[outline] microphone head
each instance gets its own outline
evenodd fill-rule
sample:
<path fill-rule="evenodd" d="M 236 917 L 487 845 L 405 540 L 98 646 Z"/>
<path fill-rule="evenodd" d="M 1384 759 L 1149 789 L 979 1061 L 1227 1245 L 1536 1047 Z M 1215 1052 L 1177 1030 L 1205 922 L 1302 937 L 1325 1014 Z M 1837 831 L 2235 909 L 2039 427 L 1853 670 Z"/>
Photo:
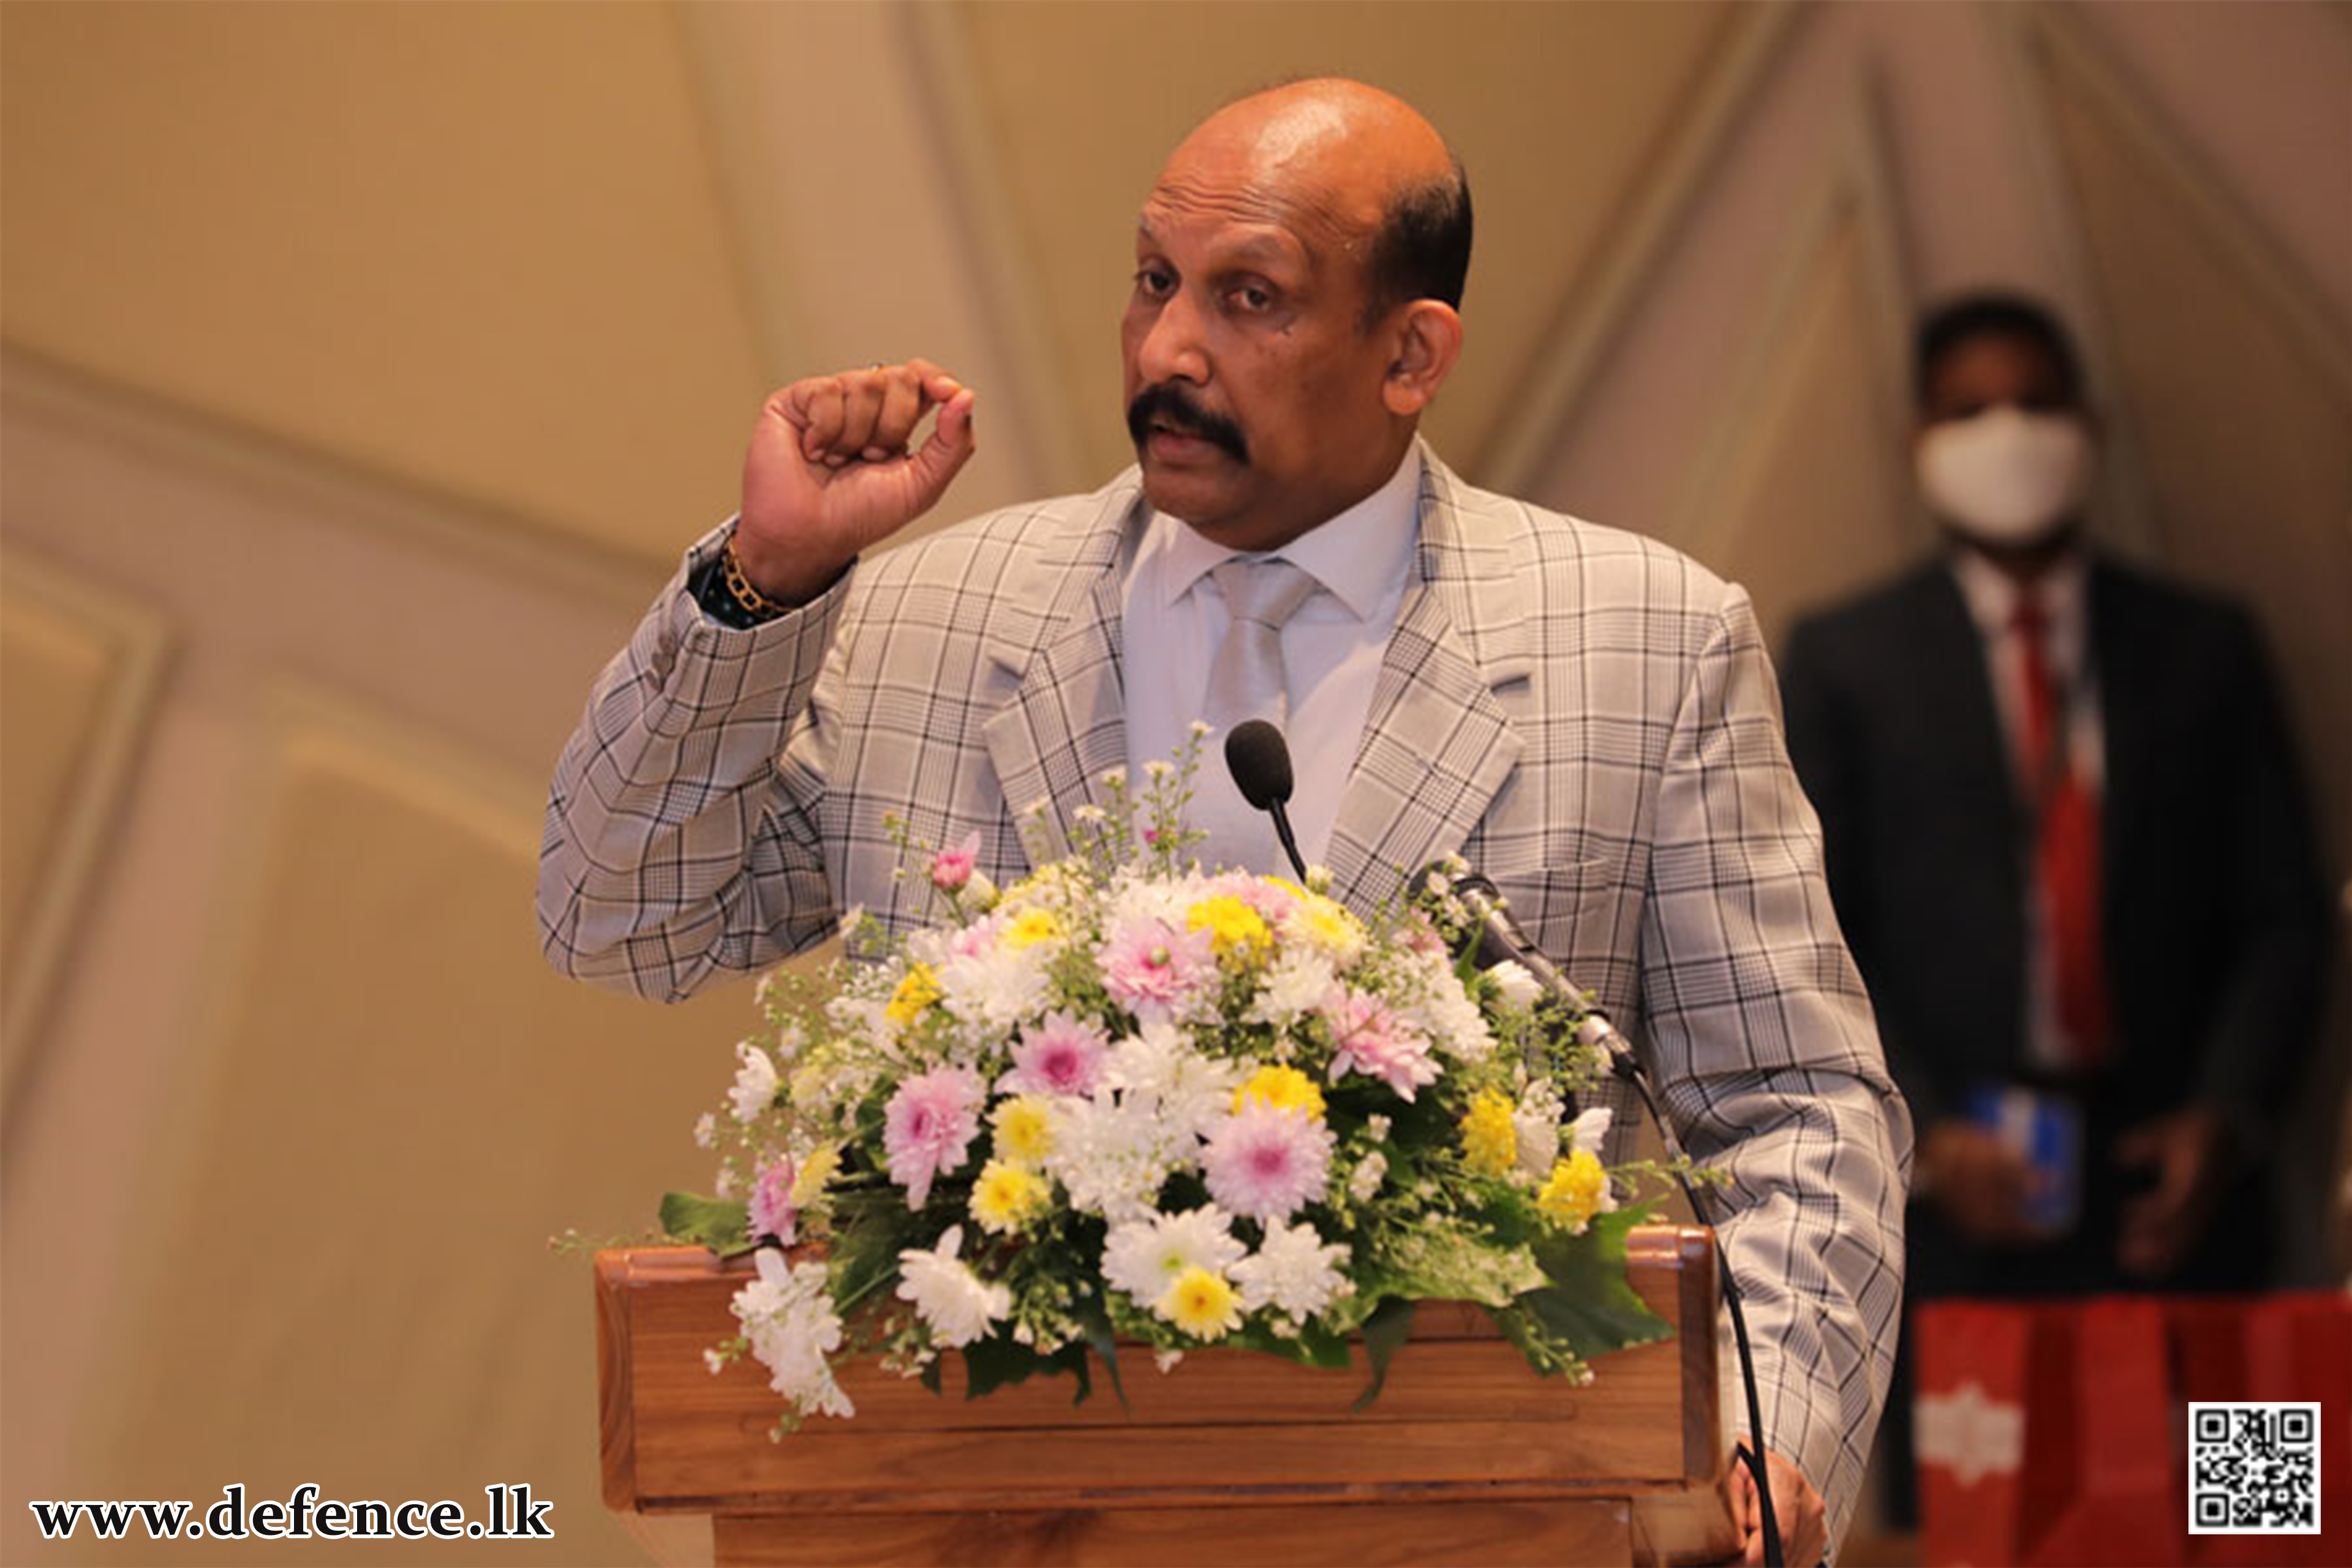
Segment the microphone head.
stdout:
<path fill-rule="evenodd" d="M 1226 736 L 1224 752 L 1229 772 L 1244 800 L 1254 808 L 1264 812 L 1288 802 L 1294 787 L 1293 767 L 1282 731 L 1264 720 L 1252 719 L 1236 725 Z"/>

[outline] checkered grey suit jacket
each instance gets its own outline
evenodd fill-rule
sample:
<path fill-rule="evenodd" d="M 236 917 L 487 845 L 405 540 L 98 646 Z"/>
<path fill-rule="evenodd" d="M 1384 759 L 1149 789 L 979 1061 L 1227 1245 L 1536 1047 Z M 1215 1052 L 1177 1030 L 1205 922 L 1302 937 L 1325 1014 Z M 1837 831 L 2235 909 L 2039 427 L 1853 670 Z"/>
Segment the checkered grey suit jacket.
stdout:
<path fill-rule="evenodd" d="M 1769 1440 L 1806 1469 L 1843 1529 L 1888 1378 L 1900 1291 L 1902 1200 L 1911 1133 L 1822 882 L 1819 827 L 1785 757 L 1773 677 L 1745 595 L 1666 547 L 1467 487 L 1424 450 L 1418 552 L 1327 856 L 1341 897 L 1367 908 L 1433 856 L 1456 849 L 1496 880 L 1545 951 L 1637 1034 L 1689 1147 L 1732 1173 L 1724 1247 L 1748 1295 Z M 1100 775 L 1127 763 L 1120 674 L 1121 586 L 1146 509 L 1132 469 L 1098 492 L 996 511 L 874 558 L 809 606 L 749 631 L 711 623 L 684 587 L 721 536 L 704 539 L 597 685 L 553 780 L 538 897 L 547 954 L 562 972 L 667 1000 L 815 943 L 856 904 L 900 928 L 920 914 L 883 823 L 895 812 L 934 844 L 981 832 L 981 864 L 1002 886 L 1027 869 L 1015 815 L 1044 799 L 1049 826 L 1101 795 Z"/>

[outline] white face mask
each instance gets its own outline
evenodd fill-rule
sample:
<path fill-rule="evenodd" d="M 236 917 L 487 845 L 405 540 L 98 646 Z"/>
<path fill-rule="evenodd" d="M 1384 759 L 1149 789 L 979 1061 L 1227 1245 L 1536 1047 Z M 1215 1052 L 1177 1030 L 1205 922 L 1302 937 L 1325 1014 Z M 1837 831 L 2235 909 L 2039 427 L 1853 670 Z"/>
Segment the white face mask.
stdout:
<path fill-rule="evenodd" d="M 1931 510 L 1968 538 L 1993 545 L 2028 545 L 2047 539 L 2078 510 L 2087 494 L 2094 467 L 2092 443 L 2083 420 L 2071 414 L 2029 413 L 2003 404 L 1966 419 L 1946 421 L 1929 427 L 1916 445 L 1916 480 Z"/>

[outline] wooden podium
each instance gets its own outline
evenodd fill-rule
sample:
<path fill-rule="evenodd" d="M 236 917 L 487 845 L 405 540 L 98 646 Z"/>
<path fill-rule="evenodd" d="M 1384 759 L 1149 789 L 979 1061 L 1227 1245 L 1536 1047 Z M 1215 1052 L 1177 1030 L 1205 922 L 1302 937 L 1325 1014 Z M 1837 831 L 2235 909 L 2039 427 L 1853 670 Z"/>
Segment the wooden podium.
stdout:
<path fill-rule="evenodd" d="M 1351 1415 L 1366 1374 L 1310 1370 L 1240 1349 L 1192 1352 L 1165 1375 L 1140 1345 L 1120 1361 L 1129 1407 L 1124 1408 L 1097 1367 L 1091 1399 L 1074 1406 L 1071 1379 L 1043 1377 L 968 1402 L 959 1358 L 949 1357 L 944 1396 L 866 1364 L 838 1379 L 858 1409 L 853 1420 L 816 1418 L 778 1444 L 767 1436 L 780 1405 L 749 1359 L 711 1376 L 701 1352 L 735 1331 L 727 1304 L 749 1267 L 720 1265 L 702 1248 L 633 1248 L 597 1257 L 603 1496 L 659 1561 L 756 1564 L 1182 1564 L 1598 1563 L 1723 1562 L 1737 1549 L 1718 1402 L 1715 1258 L 1704 1231 L 1655 1226 L 1630 1236 L 1631 1283 L 1675 1330 L 1672 1340 L 1605 1356 L 1590 1389 L 1538 1377 L 1475 1308 L 1426 1302 L 1377 1403 Z"/>

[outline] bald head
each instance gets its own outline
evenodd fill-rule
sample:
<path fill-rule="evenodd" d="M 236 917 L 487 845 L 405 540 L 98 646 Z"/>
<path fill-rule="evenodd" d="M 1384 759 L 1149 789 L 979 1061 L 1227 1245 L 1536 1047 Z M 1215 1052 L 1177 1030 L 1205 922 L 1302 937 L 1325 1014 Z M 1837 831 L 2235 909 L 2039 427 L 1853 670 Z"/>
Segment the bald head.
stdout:
<path fill-rule="evenodd" d="M 1155 188 L 1154 198 L 1184 201 L 1212 191 L 1222 194 L 1235 214 L 1309 230 L 1363 266 L 1367 282 L 1366 325 L 1400 303 L 1417 298 L 1435 299 L 1458 309 L 1466 276 L 1471 234 L 1470 194 L 1460 163 L 1433 125 L 1402 99 L 1366 84 L 1341 78 L 1316 78 L 1262 89 L 1228 103 L 1197 126 L 1171 154 Z"/>
<path fill-rule="evenodd" d="M 1198 126 L 1171 154 L 1139 216 L 1134 285 L 1120 323 L 1128 422 L 1152 506 L 1232 550 L 1272 550 L 1350 509 L 1400 471 L 1421 417 L 1459 355 L 1464 330 L 1456 309 L 1470 242 L 1467 191 L 1445 143 L 1416 112 L 1391 96 L 1355 82 L 1319 79 L 1269 89 L 1229 104 Z"/>

